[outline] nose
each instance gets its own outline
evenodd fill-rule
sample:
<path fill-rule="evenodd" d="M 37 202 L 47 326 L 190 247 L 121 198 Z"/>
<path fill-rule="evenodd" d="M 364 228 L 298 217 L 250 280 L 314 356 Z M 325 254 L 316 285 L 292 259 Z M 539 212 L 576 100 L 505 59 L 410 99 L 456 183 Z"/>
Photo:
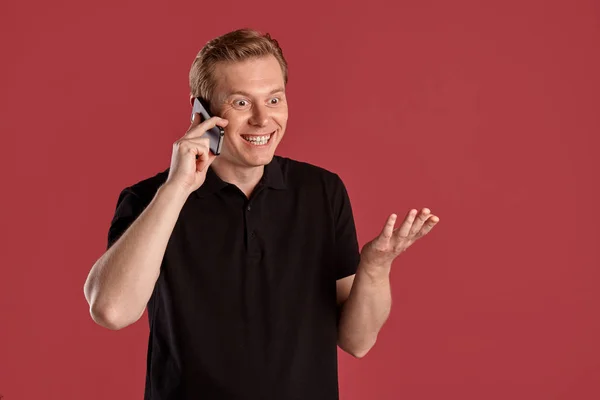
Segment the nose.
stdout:
<path fill-rule="evenodd" d="M 268 123 L 268 111 L 266 107 L 262 105 L 254 105 L 252 110 L 252 114 L 250 119 L 248 120 L 251 125 L 262 127 L 266 126 Z"/>

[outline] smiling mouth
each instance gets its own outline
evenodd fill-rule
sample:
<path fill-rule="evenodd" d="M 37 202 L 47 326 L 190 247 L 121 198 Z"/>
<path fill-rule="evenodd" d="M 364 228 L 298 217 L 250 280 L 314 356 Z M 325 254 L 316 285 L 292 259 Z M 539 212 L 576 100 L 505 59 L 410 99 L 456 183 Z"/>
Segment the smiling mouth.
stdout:
<path fill-rule="evenodd" d="M 244 139 L 249 143 L 253 145 L 258 146 L 267 144 L 275 132 L 274 132 L 264 135 L 242 135 L 243 140 Z"/>

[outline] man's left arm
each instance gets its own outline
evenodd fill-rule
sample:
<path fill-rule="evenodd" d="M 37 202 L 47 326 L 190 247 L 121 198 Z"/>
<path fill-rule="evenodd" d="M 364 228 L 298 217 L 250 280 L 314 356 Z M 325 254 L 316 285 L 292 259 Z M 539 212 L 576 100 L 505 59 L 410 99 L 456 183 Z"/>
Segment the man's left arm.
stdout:
<path fill-rule="evenodd" d="M 431 213 L 429 209 L 425 208 L 417 216 L 417 210 L 411 210 L 398 228 L 394 229 L 397 217 L 395 214 L 390 215 L 381 233 L 374 239 L 363 247 L 358 267 L 355 275 L 348 276 L 337 281 L 337 300 L 341 308 L 338 335 L 338 344 L 343 350 L 357 358 L 363 357 L 375 344 L 379 331 L 389 316 L 392 302 L 391 296 L 390 279 L 391 266 L 396 257 L 408 248 L 417 240 L 426 234 L 439 222 L 439 218 Z"/>

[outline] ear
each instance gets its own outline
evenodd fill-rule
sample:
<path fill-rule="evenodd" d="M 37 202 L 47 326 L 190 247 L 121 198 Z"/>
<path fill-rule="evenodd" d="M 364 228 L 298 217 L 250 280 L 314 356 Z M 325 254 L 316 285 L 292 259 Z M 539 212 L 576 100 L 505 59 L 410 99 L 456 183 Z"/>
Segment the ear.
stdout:
<path fill-rule="evenodd" d="M 195 97 L 192 95 L 190 95 L 190 104 L 193 108 L 194 102 Z"/>

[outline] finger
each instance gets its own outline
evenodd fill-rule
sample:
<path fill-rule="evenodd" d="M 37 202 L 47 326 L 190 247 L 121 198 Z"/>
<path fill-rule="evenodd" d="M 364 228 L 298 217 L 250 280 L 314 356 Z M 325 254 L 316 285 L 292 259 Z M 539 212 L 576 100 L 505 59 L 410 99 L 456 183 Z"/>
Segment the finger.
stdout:
<path fill-rule="evenodd" d="M 179 153 L 183 155 L 190 154 L 195 156 L 195 159 L 197 159 L 199 154 L 205 151 L 209 151 L 209 138 L 204 138 L 200 137 L 198 138 L 183 138 L 178 141 L 178 145 Z"/>
<path fill-rule="evenodd" d="M 210 138 L 203 136 L 198 137 L 193 137 L 191 138 L 187 137 L 181 140 L 182 143 L 185 143 L 186 146 L 189 146 L 191 153 L 195 154 L 195 159 L 198 160 L 200 153 L 205 151 L 211 154 L 210 149 Z"/>
<path fill-rule="evenodd" d="M 228 124 L 228 120 L 215 116 L 194 126 L 191 126 L 187 133 L 185 135 L 186 138 L 200 137 L 207 131 L 212 128 L 218 125 L 219 126 L 225 128 Z"/>
<path fill-rule="evenodd" d="M 425 235 L 430 232 L 433 228 L 439 221 L 439 217 L 436 216 L 432 214 L 429 217 L 426 221 L 421 229 L 418 234 L 419 238 Z"/>
<path fill-rule="evenodd" d="M 200 172 L 205 170 L 212 163 L 216 157 L 209 149 L 209 142 L 208 138 L 198 138 L 194 139 L 187 140 L 186 146 L 191 150 L 189 151 L 195 155 L 196 171 Z"/>
<path fill-rule="evenodd" d="M 188 136 L 181 139 L 180 143 L 192 144 L 191 145 L 202 147 L 209 148 L 210 140 L 207 136 L 202 136 L 190 137 Z"/>
<path fill-rule="evenodd" d="M 409 236 L 410 230 L 417 214 L 417 210 L 415 209 L 411 209 L 400 226 L 396 231 L 396 235 L 401 238 L 405 238 Z"/>
<path fill-rule="evenodd" d="M 427 208 L 423 208 L 420 213 L 419 213 L 415 219 L 409 232 L 409 237 L 411 237 L 417 235 L 423 226 L 426 220 L 430 217 L 431 213 L 429 209 Z"/>
<path fill-rule="evenodd" d="M 387 241 L 388 240 L 392 237 L 394 229 L 394 226 L 397 219 L 397 215 L 395 214 L 391 214 L 387 219 L 380 236 L 381 237 Z"/>
<path fill-rule="evenodd" d="M 216 157 L 215 155 L 211 153 L 208 149 L 206 149 L 199 153 L 196 157 L 196 170 L 197 172 L 201 172 L 208 168 L 212 163 Z"/>

